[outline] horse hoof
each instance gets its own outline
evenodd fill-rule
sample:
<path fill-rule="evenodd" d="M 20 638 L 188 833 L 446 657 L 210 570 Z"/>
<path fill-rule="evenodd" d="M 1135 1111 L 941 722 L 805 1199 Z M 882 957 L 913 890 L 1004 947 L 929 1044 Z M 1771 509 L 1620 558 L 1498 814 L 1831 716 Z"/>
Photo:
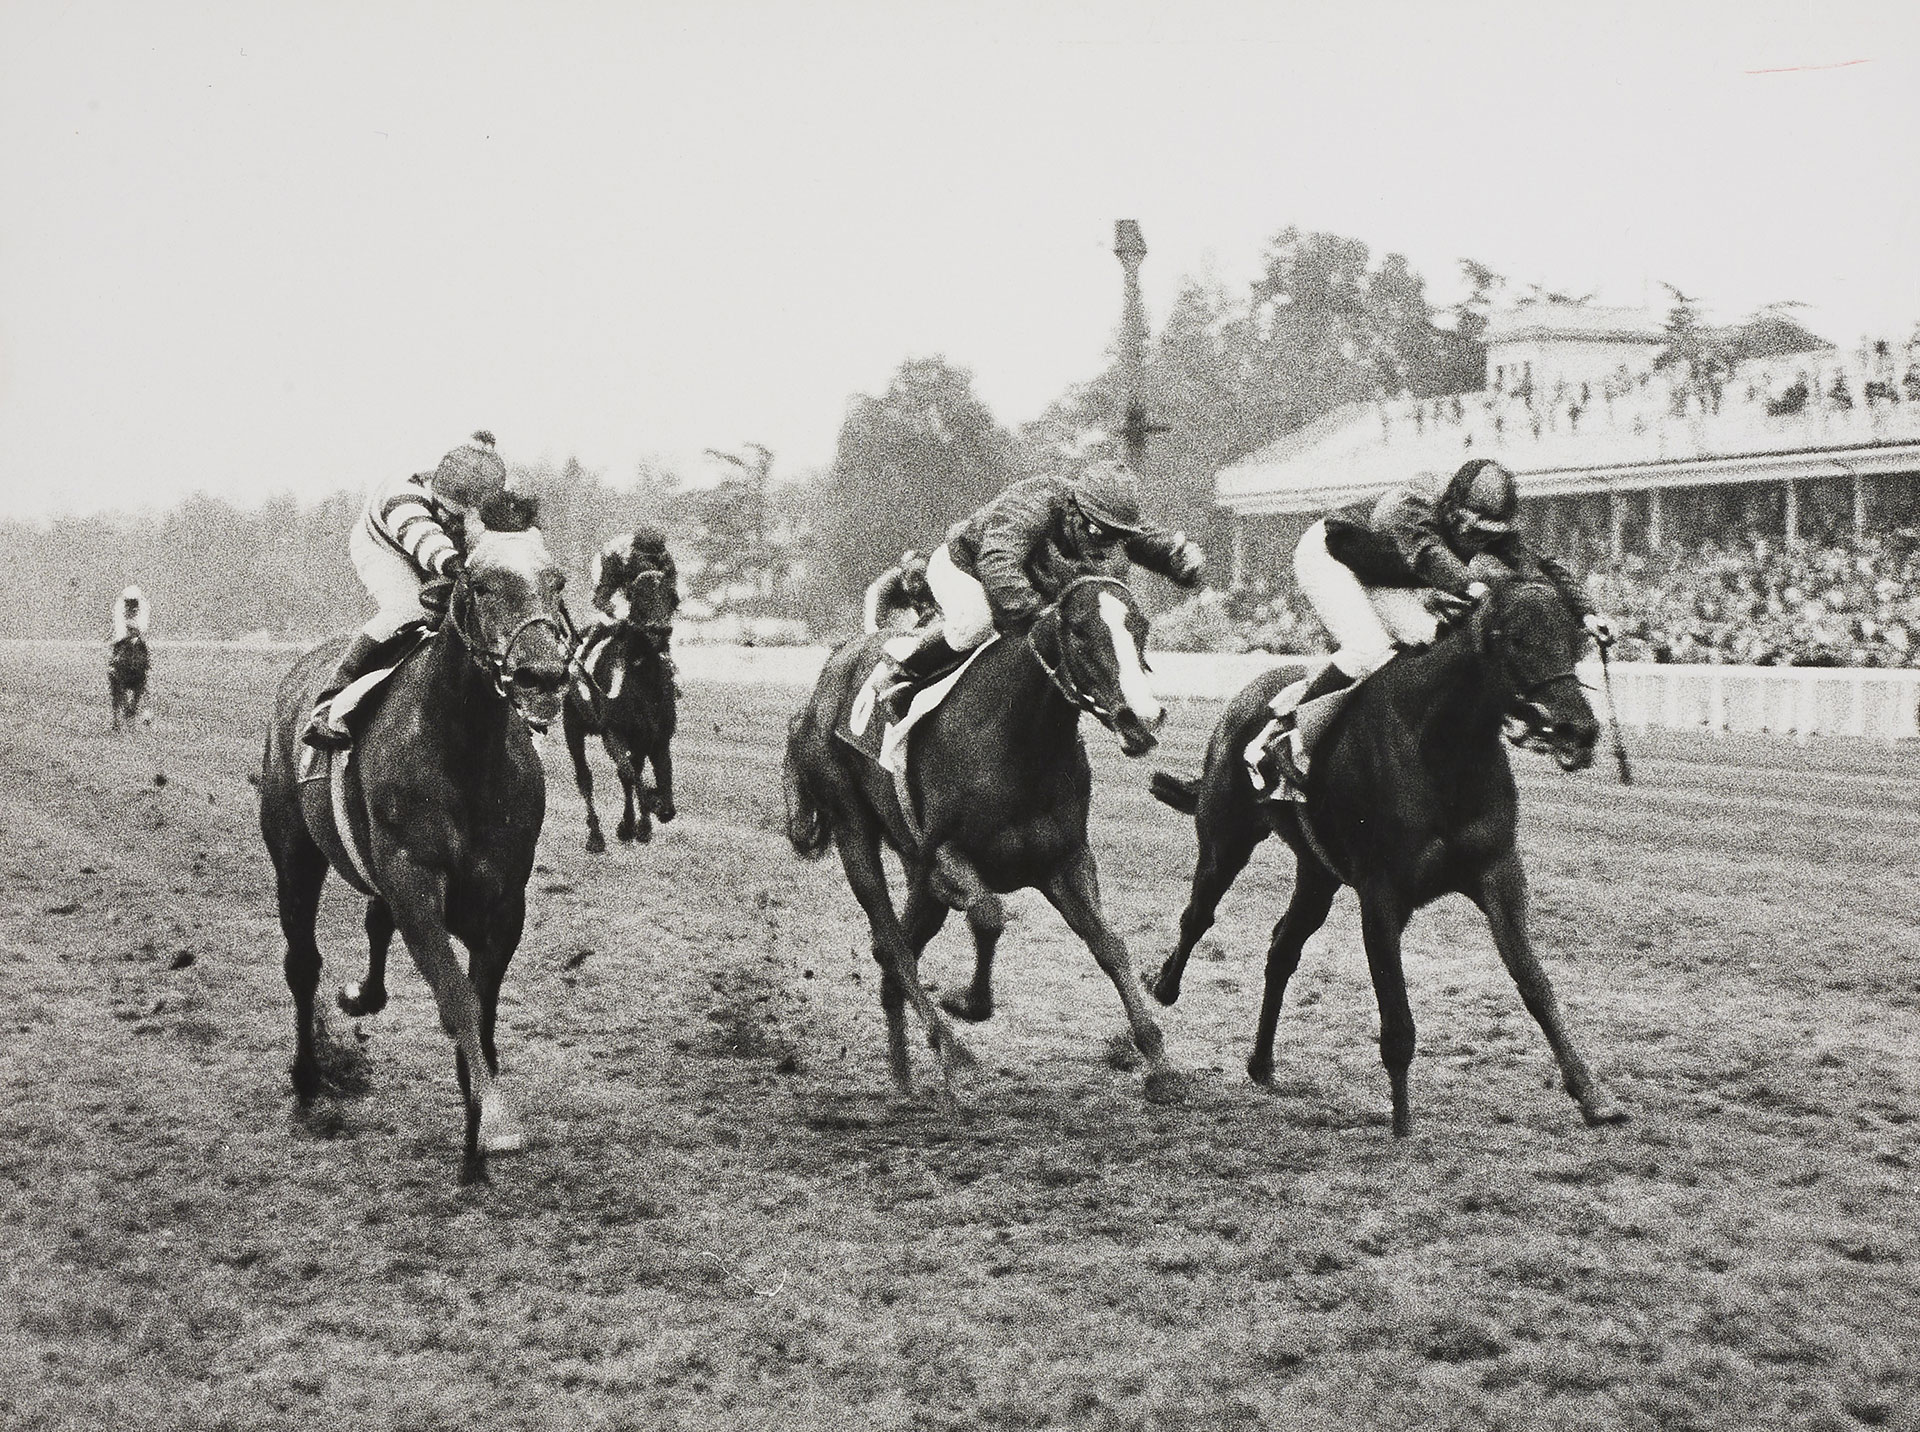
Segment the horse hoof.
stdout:
<path fill-rule="evenodd" d="M 1624 1124 L 1630 1121 L 1631 1115 L 1627 1109 L 1610 1098 L 1605 1098 L 1582 1104 L 1582 1114 L 1587 1125 L 1593 1127 Z"/>
<path fill-rule="evenodd" d="M 1170 1007 L 1177 1003 L 1181 993 L 1181 981 L 1176 977 L 1170 979 L 1165 969 L 1155 978 L 1150 978 L 1143 974 L 1142 981 L 1157 1002 L 1166 1007 Z"/>
<path fill-rule="evenodd" d="M 677 808 L 671 800 L 664 800 L 654 806 L 654 814 L 661 823 L 669 823 L 674 820 L 677 814 Z"/>
<path fill-rule="evenodd" d="M 1183 1103 L 1188 1090 L 1189 1080 L 1181 1071 L 1171 1068 L 1160 1068 L 1150 1072 L 1144 1082 L 1144 1093 L 1147 1100 L 1152 1103 L 1165 1105 Z"/>
<path fill-rule="evenodd" d="M 503 1099 L 496 1095 L 485 1098 L 482 1103 L 477 1140 L 479 1151 L 484 1155 L 509 1154 L 521 1151 L 526 1147 L 527 1137 L 526 1132 Z"/>
<path fill-rule="evenodd" d="M 616 837 L 623 843 L 632 843 L 635 838 L 635 827 L 624 822 L 616 828 Z"/>
<path fill-rule="evenodd" d="M 991 1000 L 977 1002 L 970 998 L 957 995 L 943 996 L 940 1002 L 941 1008 L 954 1017 L 970 1023 L 980 1023 L 990 1019 L 995 1011 Z"/>
<path fill-rule="evenodd" d="M 354 1017 L 368 1017 L 379 1013 L 387 1004 L 387 994 L 384 988 L 369 991 L 357 982 L 345 986 L 338 992 L 336 1003 L 342 1012 Z"/>
<path fill-rule="evenodd" d="M 644 823 L 637 826 L 632 838 L 636 843 L 645 844 L 650 842 L 652 838 L 652 829 L 650 823 Z"/>
<path fill-rule="evenodd" d="M 291 1083 L 298 1103 L 303 1106 L 309 1104 L 320 1092 L 322 1081 L 317 1061 L 295 1061 L 290 1068 Z"/>
<path fill-rule="evenodd" d="M 1253 1056 L 1248 1059 L 1246 1067 L 1249 1078 L 1255 1083 L 1265 1086 L 1272 1084 L 1273 1066 L 1271 1059 L 1263 1059 L 1257 1056 Z"/>
<path fill-rule="evenodd" d="M 606 848 L 603 835 L 597 830 L 589 833 L 585 843 L 585 849 L 590 853 L 603 853 Z"/>

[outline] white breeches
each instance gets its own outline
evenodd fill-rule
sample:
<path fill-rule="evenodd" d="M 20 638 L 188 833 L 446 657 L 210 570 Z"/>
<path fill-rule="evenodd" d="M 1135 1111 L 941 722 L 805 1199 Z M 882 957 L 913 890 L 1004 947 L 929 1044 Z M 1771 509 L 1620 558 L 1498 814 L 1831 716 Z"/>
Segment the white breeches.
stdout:
<path fill-rule="evenodd" d="M 1294 566 L 1297 582 L 1337 645 L 1331 661 L 1355 681 L 1371 674 L 1393 657 L 1396 643 L 1429 644 L 1437 634 L 1437 617 L 1425 607 L 1422 588 L 1366 587 L 1346 565 L 1327 553 L 1324 522 L 1316 522 L 1306 531 L 1296 549 Z"/>
<path fill-rule="evenodd" d="M 991 606 L 981 582 L 955 567 L 947 548 L 944 544 L 932 554 L 927 571 L 928 584 L 939 610 L 946 642 L 956 652 L 970 651 L 986 640 L 995 630 Z"/>
<path fill-rule="evenodd" d="M 349 555 L 356 572 L 378 605 L 378 610 L 361 628 L 363 634 L 376 641 L 384 641 L 408 622 L 425 619 L 427 614 L 419 603 L 420 578 L 410 562 L 373 538 L 362 523 L 356 523 L 349 538 Z"/>

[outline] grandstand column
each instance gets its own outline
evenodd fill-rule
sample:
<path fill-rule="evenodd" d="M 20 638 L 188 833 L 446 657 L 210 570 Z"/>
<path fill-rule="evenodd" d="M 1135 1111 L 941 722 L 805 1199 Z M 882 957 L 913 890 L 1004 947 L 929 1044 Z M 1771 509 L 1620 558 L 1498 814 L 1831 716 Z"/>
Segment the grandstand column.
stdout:
<path fill-rule="evenodd" d="M 1624 536 L 1625 506 L 1620 493 L 1616 490 L 1608 490 L 1608 501 L 1610 532 L 1610 548 L 1612 559 L 1616 563 L 1622 560 L 1624 553 Z"/>
<path fill-rule="evenodd" d="M 1231 518 L 1231 553 L 1230 590 L 1237 592 L 1244 587 L 1246 580 L 1246 518 L 1236 515 Z"/>
<path fill-rule="evenodd" d="M 1853 529 L 1856 538 L 1864 537 L 1867 527 L 1868 503 L 1866 480 L 1858 471 L 1852 471 L 1851 476 L 1852 487 Z"/>
<path fill-rule="evenodd" d="M 1663 512 L 1663 494 L 1661 489 L 1655 487 L 1648 490 L 1648 512 L 1646 538 L 1649 551 L 1657 550 L 1662 545 L 1664 535 Z"/>
<path fill-rule="evenodd" d="M 1797 542 L 1799 537 L 1799 495 L 1798 482 L 1789 478 L 1785 483 L 1785 518 L 1784 531 L 1785 539 L 1789 544 Z"/>

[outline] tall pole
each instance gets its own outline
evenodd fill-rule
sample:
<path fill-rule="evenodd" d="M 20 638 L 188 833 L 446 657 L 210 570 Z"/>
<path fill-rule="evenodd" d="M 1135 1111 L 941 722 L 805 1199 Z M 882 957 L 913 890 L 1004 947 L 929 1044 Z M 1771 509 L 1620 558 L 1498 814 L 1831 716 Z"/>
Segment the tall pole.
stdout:
<path fill-rule="evenodd" d="M 1118 220 L 1115 226 L 1115 252 L 1124 270 L 1124 290 L 1119 346 L 1123 411 L 1121 430 L 1125 443 L 1128 465 L 1137 473 L 1144 474 L 1148 435 L 1166 428 L 1148 422 L 1143 379 L 1147 325 L 1140 291 L 1139 270 L 1147 248 L 1137 220 Z"/>

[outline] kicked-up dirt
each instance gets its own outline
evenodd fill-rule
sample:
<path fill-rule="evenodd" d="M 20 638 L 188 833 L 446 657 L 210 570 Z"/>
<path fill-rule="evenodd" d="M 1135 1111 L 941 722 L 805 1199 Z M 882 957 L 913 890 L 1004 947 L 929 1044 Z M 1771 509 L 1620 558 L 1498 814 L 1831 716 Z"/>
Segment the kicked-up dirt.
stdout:
<path fill-rule="evenodd" d="M 1876 747 L 1640 736 L 1638 786 L 1519 757 L 1536 938 L 1589 1059 L 1635 1116 L 1623 1129 L 1587 1130 L 1470 905 L 1450 901 L 1416 918 L 1405 952 L 1419 1032 L 1412 1139 L 1392 1140 L 1352 897 L 1310 945 L 1282 1018 L 1273 1087 L 1244 1078 L 1266 941 L 1289 881 L 1277 844 L 1255 856 L 1163 1023 L 1192 1089 L 1172 1107 L 1144 1100 L 1112 987 L 1037 895 L 1015 895 L 999 967 L 1000 1013 L 965 1035 L 982 1063 L 948 1105 L 924 1047 L 916 1096 L 893 1094 L 865 926 L 835 862 L 797 862 L 781 834 L 778 752 L 799 689 L 687 681 L 677 751 L 680 818 L 644 846 L 590 856 L 562 747 L 547 744 L 550 808 L 527 934 L 502 1001 L 502 1073 L 534 1140 L 481 1187 L 455 1184 L 460 1123 L 450 1048 L 398 946 L 385 1014 L 328 1020 L 334 1092 L 301 1111 L 290 1096 L 291 1009 L 249 777 L 284 652 L 158 650 L 153 729 L 111 734 L 99 651 L 0 647 L 0 1427 L 36 1428 L 1834 1428 L 1920 1426 L 1918 1163 L 1920 753 Z M 1147 773 L 1094 727 L 1096 848 L 1109 911 L 1145 971 L 1165 956 L 1192 864 L 1191 826 L 1145 795 Z M 360 910 L 336 881 L 323 911 L 324 999 L 361 972 Z M 1151 763 L 1192 771 L 1217 705 L 1185 702 Z M 957 919 L 928 952 L 933 980 L 964 980 L 971 950 Z"/>

